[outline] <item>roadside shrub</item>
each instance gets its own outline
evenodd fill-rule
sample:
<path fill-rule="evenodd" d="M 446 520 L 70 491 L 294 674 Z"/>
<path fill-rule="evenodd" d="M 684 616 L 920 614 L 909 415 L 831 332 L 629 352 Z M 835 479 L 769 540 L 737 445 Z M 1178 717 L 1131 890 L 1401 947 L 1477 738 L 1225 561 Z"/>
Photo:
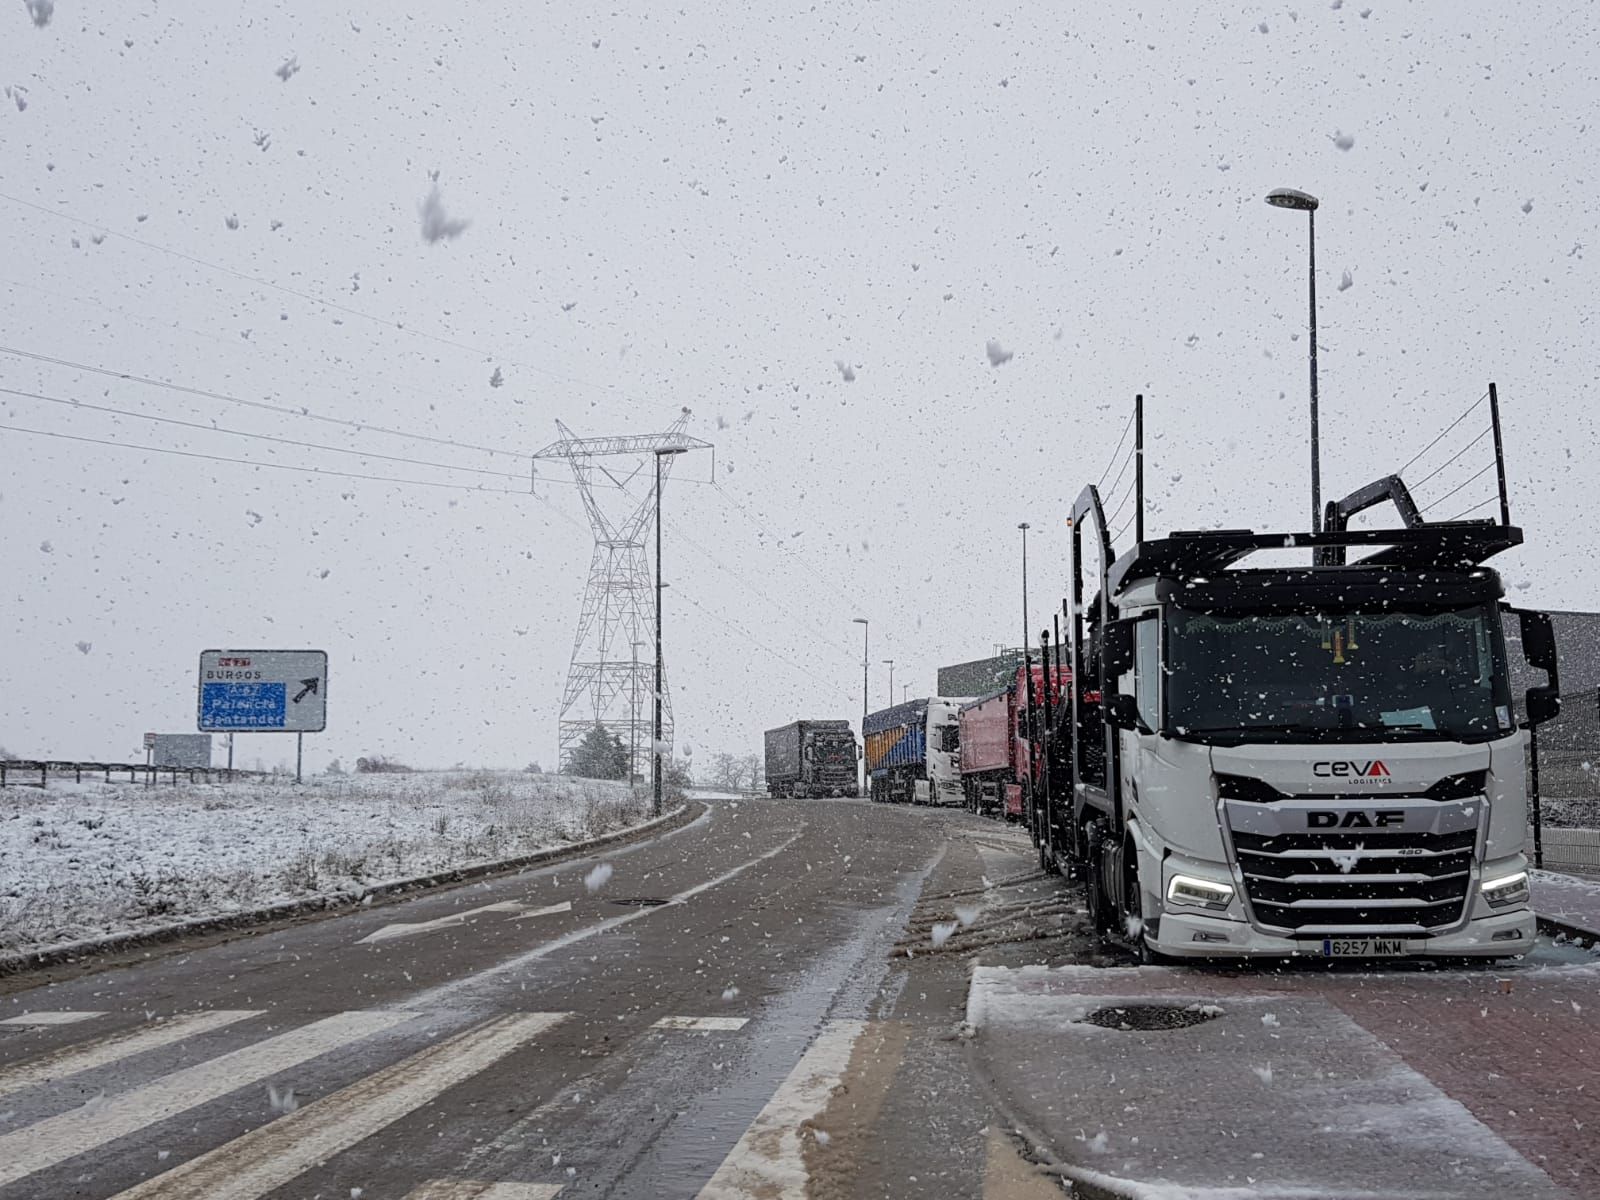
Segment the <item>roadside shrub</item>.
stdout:
<path fill-rule="evenodd" d="M 381 755 L 367 757 L 361 757 L 356 760 L 356 769 L 358 773 L 371 774 L 411 773 L 413 769 L 397 760 Z"/>

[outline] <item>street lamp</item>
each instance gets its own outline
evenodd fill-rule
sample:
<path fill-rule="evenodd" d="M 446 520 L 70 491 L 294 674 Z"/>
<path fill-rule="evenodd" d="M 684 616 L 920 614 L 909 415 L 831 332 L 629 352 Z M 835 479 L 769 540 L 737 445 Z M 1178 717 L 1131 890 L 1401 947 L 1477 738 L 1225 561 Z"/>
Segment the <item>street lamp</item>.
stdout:
<path fill-rule="evenodd" d="M 663 459 L 687 452 L 685 447 L 655 449 L 655 544 L 656 574 L 654 694 L 654 733 L 652 767 L 653 793 L 652 808 L 653 816 L 660 817 L 662 809 L 662 760 L 661 747 L 663 731 L 662 714 L 662 679 L 663 669 L 662 646 L 662 544 L 661 529 L 662 465 Z"/>
<path fill-rule="evenodd" d="M 869 635 L 870 631 L 869 622 L 867 618 L 854 618 L 851 622 L 863 625 L 863 708 L 862 737 L 862 757 L 860 793 L 864 795 L 867 789 L 866 763 L 865 756 L 866 733 L 865 726 L 868 710 Z"/>
<path fill-rule="evenodd" d="M 1027 560 L 1027 533 L 1031 526 L 1029 522 L 1020 522 L 1017 527 L 1022 532 L 1022 592 L 1024 623 L 1024 635 L 1023 644 L 1026 658 L 1030 644 L 1030 629 L 1028 610 Z"/>
<path fill-rule="evenodd" d="M 1304 192 L 1288 188 L 1278 188 L 1267 194 L 1266 202 L 1273 206 L 1306 212 L 1308 217 L 1309 243 L 1309 324 L 1311 479 L 1312 501 L 1312 533 L 1321 531 L 1321 498 L 1320 475 L 1315 271 L 1315 237 L 1314 214 L 1319 205 L 1318 199 Z"/>
<path fill-rule="evenodd" d="M 894 703 L 893 698 L 893 691 L 894 659 L 881 660 L 889 667 L 888 690 L 888 703 L 891 707 Z"/>

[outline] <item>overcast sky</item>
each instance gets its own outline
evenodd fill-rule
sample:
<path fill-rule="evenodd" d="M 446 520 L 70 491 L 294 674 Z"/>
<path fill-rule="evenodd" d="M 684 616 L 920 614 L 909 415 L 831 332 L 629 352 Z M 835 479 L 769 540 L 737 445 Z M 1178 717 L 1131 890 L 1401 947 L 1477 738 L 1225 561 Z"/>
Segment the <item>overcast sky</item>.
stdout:
<path fill-rule="evenodd" d="M 1033 612 L 1058 604 L 1067 571 L 1063 517 L 1109 461 L 1136 391 L 1147 394 L 1151 529 L 1307 523 L 1306 219 L 1261 202 L 1283 184 L 1317 194 L 1325 494 L 1332 497 L 1401 466 L 1497 381 L 1504 410 L 1513 513 L 1529 544 L 1499 563 L 1517 603 L 1596 608 L 1596 235 L 1597 6 L 1563 3 L 1123 4 L 422 4 L 0 3 L 0 347 L 466 445 L 464 449 L 273 412 L 0 352 L 0 388 L 459 469 L 366 458 L 0 394 L 0 425 L 119 443 L 112 446 L 0 429 L 0 743 L 16 754 L 129 759 L 143 730 L 192 730 L 197 652 L 208 646 L 317 646 L 330 652 L 329 732 L 307 740 L 308 765 L 382 752 L 422 765 L 554 763 L 557 710 L 591 548 L 581 503 L 557 478 L 526 495 L 527 454 L 555 439 L 557 418 L 584 435 L 658 431 L 690 408 L 689 433 L 716 443 L 715 486 L 668 486 L 666 633 L 681 748 L 752 752 L 763 728 L 798 717 L 860 716 L 860 625 L 870 618 L 873 708 L 904 683 L 926 695 L 937 665 L 980 656 L 1021 636 L 1018 521 L 1030 520 Z M 1442 517 L 1493 494 L 1485 439 L 1418 490 Z M 122 448 L 129 445 L 509 491 L 506 495 L 328 476 Z M 1483 428 L 1482 407 L 1406 475 L 1419 480 Z M 242 738 L 242 761 L 293 759 L 289 738 Z M 681 462 L 676 480 L 713 478 L 704 454 Z"/>

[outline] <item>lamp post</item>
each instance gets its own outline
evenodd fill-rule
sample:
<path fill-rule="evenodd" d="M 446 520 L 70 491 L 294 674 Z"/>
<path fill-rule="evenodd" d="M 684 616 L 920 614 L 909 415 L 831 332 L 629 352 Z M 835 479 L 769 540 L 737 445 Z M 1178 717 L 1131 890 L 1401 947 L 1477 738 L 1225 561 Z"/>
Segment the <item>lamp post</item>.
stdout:
<path fill-rule="evenodd" d="M 893 695 L 894 659 L 890 658 L 881 661 L 889 667 L 887 702 L 891 707 L 894 704 Z"/>
<path fill-rule="evenodd" d="M 630 792 L 634 791 L 638 779 L 637 764 L 638 682 L 638 647 L 644 643 L 638 639 L 630 642 L 632 653 L 630 724 L 630 746 L 628 774 Z"/>
<path fill-rule="evenodd" d="M 870 628 L 868 619 L 859 617 L 851 620 L 863 626 L 863 709 L 862 738 L 862 758 L 860 792 L 864 795 L 867 789 L 867 781 L 865 753 L 866 737 L 865 723 L 868 711 L 869 636 Z"/>
<path fill-rule="evenodd" d="M 663 668 L 662 645 L 662 539 L 661 534 L 662 462 L 664 458 L 685 453 L 686 447 L 656 449 L 655 454 L 655 539 L 656 546 L 654 699 L 652 777 L 653 785 L 652 814 L 657 817 L 661 815 L 663 782 L 661 744 L 663 731 L 662 714 L 662 680 Z"/>
<path fill-rule="evenodd" d="M 1304 192 L 1288 188 L 1278 188 L 1267 194 L 1266 202 L 1273 206 L 1306 212 L 1308 217 L 1309 247 L 1309 332 L 1310 412 L 1312 533 L 1321 531 L 1321 507 L 1316 316 L 1315 264 L 1315 237 L 1314 214 L 1319 205 L 1318 199 Z"/>
<path fill-rule="evenodd" d="M 1024 636 L 1023 643 L 1026 659 L 1031 637 L 1028 610 L 1027 563 L 1027 532 L 1031 527 L 1030 523 L 1023 521 L 1016 527 L 1022 532 L 1022 593 L 1024 624 Z"/>

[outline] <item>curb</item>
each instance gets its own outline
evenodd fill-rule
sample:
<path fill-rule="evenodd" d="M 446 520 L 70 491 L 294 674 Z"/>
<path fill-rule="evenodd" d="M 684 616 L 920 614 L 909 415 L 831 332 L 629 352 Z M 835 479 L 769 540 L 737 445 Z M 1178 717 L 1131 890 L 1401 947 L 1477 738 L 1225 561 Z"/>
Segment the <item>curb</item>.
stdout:
<path fill-rule="evenodd" d="M 1537 931 L 1554 936 L 1558 934 L 1565 935 L 1569 941 L 1574 941 L 1587 948 L 1600 944 L 1600 931 L 1585 926 L 1573 924 L 1558 918 L 1536 914 Z"/>
<path fill-rule="evenodd" d="M 321 893 L 256 909 L 210 917 L 201 917 L 147 929 L 125 932 L 28 951 L 0 954 L 0 980 L 105 954 L 175 941 L 194 935 L 247 929 L 286 919 L 361 907 L 368 901 L 455 884 L 557 862 L 638 837 L 657 830 L 681 826 L 698 817 L 705 808 L 704 802 L 691 801 L 648 821 L 585 841 L 558 846 L 506 859 L 466 865 L 419 876 L 376 883 L 357 892 Z"/>

